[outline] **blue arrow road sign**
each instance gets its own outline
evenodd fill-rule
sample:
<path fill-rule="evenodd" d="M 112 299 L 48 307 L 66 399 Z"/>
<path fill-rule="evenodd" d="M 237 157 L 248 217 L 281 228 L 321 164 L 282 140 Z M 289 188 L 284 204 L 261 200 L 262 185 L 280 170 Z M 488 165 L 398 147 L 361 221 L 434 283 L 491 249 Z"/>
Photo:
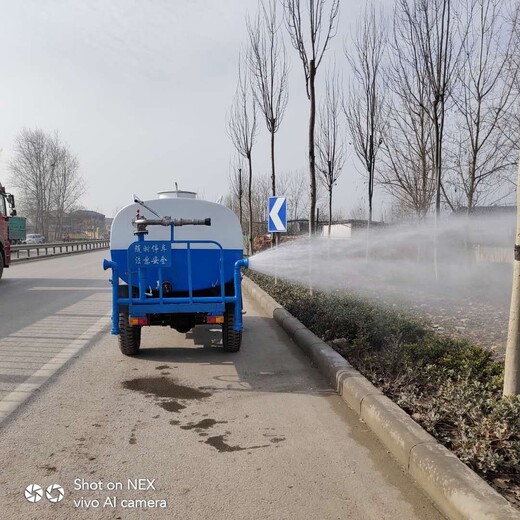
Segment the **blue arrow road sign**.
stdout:
<path fill-rule="evenodd" d="M 280 197 L 274 196 L 269 198 L 268 209 L 268 230 L 270 233 L 275 232 L 287 232 L 287 203 L 285 197 Z"/>

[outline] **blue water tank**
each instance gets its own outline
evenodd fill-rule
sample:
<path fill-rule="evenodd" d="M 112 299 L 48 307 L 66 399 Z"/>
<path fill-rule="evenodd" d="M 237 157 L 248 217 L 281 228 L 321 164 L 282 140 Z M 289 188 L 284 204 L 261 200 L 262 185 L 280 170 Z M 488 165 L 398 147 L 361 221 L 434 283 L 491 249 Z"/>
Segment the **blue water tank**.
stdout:
<path fill-rule="evenodd" d="M 235 262 L 243 257 L 243 238 L 240 224 L 235 214 L 223 205 L 197 199 L 194 192 L 160 192 L 159 198 L 145 201 L 145 205 L 149 207 L 162 217 L 168 216 L 174 219 L 211 219 L 211 226 L 183 226 L 174 228 L 174 240 L 208 240 L 217 242 L 223 247 L 224 282 L 231 285 Z M 118 264 L 120 277 L 127 284 L 129 279 L 128 266 L 128 249 L 137 239 L 132 222 L 138 213 L 151 220 L 158 217 L 137 203 L 133 203 L 121 209 L 114 218 L 111 229 L 110 248 L 112 260 Z M 193 291 L 218 293 L 220 286 L 220 266 L 221 256 L 219 247 L 214 244 L 202 243 L 191 245 L 191 267 Z M 188 292 L 188 256 L 186 244 L 173 242 L 171 246 L 172 250 L 172 267 L 163 268 L 163 281 L 168 281 L 172 284 L 174 292 Z M 156 226 L 148 226 L 148 232 L 144 240 L 153 240 L 170 241 L 171 235 L 170 227 Z M 145 276 L 146 287 L 156 288 L 159 278 L 159 269 L 155 267 L 148 267 L 142 271 Z M 132 272 L 132 285 L 137 286 L 137 272 Z"/>

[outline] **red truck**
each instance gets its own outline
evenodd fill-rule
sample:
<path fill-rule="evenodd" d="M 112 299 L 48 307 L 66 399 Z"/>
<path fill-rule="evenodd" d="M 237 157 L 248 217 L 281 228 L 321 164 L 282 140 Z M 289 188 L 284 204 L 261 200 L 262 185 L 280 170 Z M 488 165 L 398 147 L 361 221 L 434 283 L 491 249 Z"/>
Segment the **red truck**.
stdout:
<path fill-rule="evenodd" d="M 0 183 L 0 279 L 2 276 L 4 268 L 9 266 L 11 259 L 11 251 L 9 239 L 8 223 L 9 217 L 16 216 L 15 203 L 14 196 L 6 192 L 5 188 Z"/>

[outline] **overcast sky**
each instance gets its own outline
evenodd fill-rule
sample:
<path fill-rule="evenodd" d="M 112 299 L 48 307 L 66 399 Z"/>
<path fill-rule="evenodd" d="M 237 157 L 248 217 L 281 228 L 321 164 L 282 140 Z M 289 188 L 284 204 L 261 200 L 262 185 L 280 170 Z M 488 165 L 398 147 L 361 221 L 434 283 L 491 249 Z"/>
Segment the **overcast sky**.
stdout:
<path fill-rule="evenodd" d="M 0 181 L 7 184 L 9 160 L 15 136 L 24 127 L 59 131 L 62 138 L 78 156 L 88 191 L 82 202 L 84 206 L 111 216 L 117 209 L 130 202 L 134 192 L 145 198 L 152 198 L 157 191 L 173 188 L 176 180 L 180 188 L 202 192 L 207 200 L 214 200 L 226 193 L 229 164 L 233 149 L 225 130 L 226 117 L 236 86 L 238 52 L 246 37 L 244 17 L 256 11 L 257 0 L 0 0 Z M 286 41 L 291 67 L 288 108 L 277 138 L 277 162 L 279 171 L 305 169 L 308 107 L 301 64 L 296 52 Z M 349 159 L 335 195 L 337 203 L 347 213 L 366 199 L 364 184 L 351 159 L 353 152 L 349 147 Z M 339 68 L 344 67 L 343 40 L 348 37 L 364 0 L 343 0 L 338 34 L 329 52 L 329 59 L 335 55 Z M 269 148 L 264 121 L 253 153 L 255 172 L 269 172 Z M 382 200 L 376 197 L 375 217 L 380 218 Z M 319 74 L 324 77 L 329 61 L 325 60 Z"/>

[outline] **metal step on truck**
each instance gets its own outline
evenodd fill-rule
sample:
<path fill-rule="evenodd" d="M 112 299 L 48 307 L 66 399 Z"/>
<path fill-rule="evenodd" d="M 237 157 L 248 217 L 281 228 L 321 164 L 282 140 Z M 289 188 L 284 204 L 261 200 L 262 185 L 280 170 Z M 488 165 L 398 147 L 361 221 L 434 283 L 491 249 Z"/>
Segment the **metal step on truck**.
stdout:
<path fill-rule="evenodd" d="M 216 324 L 222 326 L 222 346 L 225 351 L 236 352 L 240 349 L 242 337 L 241 267 L 247 267 L 247 259 L 243 259 L 243 240 L 241 226 L 235 214 L 223 205 L 197 199 L 192 191 L 160 192 L 158 198 L 144 202 L 134 195 L 134 202 L 120 210 L 114 218 L 111 229 L 110 248 L 111 260 L 104 260 L 103 268 L 112 270 L 112 333 L 119 336 L 119 345 L 122 353 L 130 357 L 138 354 L 141 346 L 141 331 L 143 326 L 168 326 L 184 334 L 199 324 Z"/>

